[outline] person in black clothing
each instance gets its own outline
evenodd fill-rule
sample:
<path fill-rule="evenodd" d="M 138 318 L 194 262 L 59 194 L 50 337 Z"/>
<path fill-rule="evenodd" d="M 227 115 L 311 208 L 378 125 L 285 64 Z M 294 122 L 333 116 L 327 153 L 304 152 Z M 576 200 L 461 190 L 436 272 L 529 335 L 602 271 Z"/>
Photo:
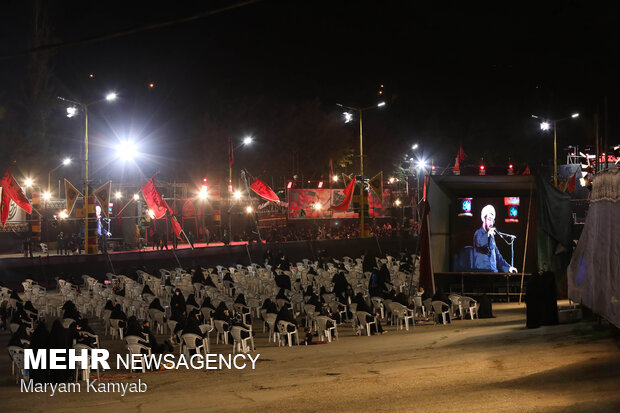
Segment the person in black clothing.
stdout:
<path fill-rule="evenodd" d="M 212 279 L 210 274 L 208 274 L 205 279 L 205 285 L 208 286 L 216 287 L 216 286 Z"/>
<path fill-rule="evenodd" d="M 492 311 L 492 304 L 487 294 L 486 293 L 478 297 L 479 308 L 478 309 L 478 318 L 494 318 Z"/>
<path fill-rule="evenodd" d="M 197 308 L 200 308 L 199 304 L 196 302 L 194 294 L 190 294 L 187 299 L 186 303 L 186 307 L 187 305 L 191 305 Z"/>
<path fill-rule="evenodd" d="M 287 326 L 287 331 L 291 332 L 295 331 L 296 322 L 293 315 L 291 311 L 287 306 L 283 306 L 278 313 L 275 324 L 277 329 L 278 322 L 281 321 L 285 321 L 291 323 L 292 325 Z"/>
<path fill-rule="evenodd" d="M 276 296 L 276 300 L 278 299 L 282 299 L 288 301 L 290 304 L 290 299 L 286 296 L 285 291 L 284 289 L 280 289 L 277 295 Z"/>
<path fill-rule="evenodd" d="M 104 310 L 108 310 L 113 311 L 114 309 L 114 305 L 112 301 L 111 300 L 107 300 L 105 305 Z"/>
<path fill-rule="evenodd" d="M 242 305 L 247 307 L 247 303 L 245 299 L 245 297 L 243 293 L 241 293 L 236 297 L 235 302 L 237 304 L 242 304 Z"/>
<path fill-rule="evenodd" d="M 192 284 L 198 283 L 203 284 L 205 284 L 205 278 L 201 267 L 198 265 L 195 270 L 192 276 L 192 281 L 191 279 Z"/>
<path fill-rule="evenodd" d="M 333 285 L 334 285 L 333 289 L 333 293 L 337 296 L 341 296 L 344 292 L 345 291 L 348 284 L 348 282 L 344 273 L 342 272 L 338 272 L 333 276 L 332 281 Z"/>
<path fill-rule="evenodd" d="M 215 307 L 212 303 L 210 297 L 206 296 L 205 297 L 201 305 L 201 308 L 208 308 L 214 311 L 215 311 Z"/>
<path fill-rule="evenodd" d="M 111 314 L 109 318 L 112 319 L 121 320 L 118 325 L 123 329 L 126 324 L 127 318 L 126 314 L 122 311 L 122 308 L 120 304 L 117 304 Z"/>
<path fill-rule="evenodd" d="M 38 350 L 48 350 L 51 348 L 50 343 L 50 334 L 44 322 L 39 322 L 31 337 L 29 348 L 35 351 Z M 45 383 L 50 381 L 49 376 L 49 370 L 47 369 L 38 368 L 30 370 L 29 378 L 36 383 Z"/>
<path fill-rule="evenodd" d="M 159 298 L 154 298 L 151 302 L 149 306 L 149 309 L 155 309 L 161 311 L 161 312 L 165 312 L 165 310 L 161 304 Z"/>
<path fill-rule="evenodd" d="M 75 305 L 72 301 L 66 301 L 62 308 L 64 311 L 63 315 L 63 319 L 72 319 L 76 321 L 80 320 L 80 314 Z"/>
<path fill-rule="evenodd" d="M 387 284 L 391 284 L 391 276 L 386 264 L 383 264 L 380 269 L 378 273 L 378 284 L 380 296 L 383 298 L 385 298 L 389 296 L 388 288 Z"/>
<path fill-rule="evenodd" d="M 180 289 L 176 288 L 173 296 L 172 296 L 170 304 L 171 308 L 171 315 L 181 313 L 185 313 L 186 309 L 186 304 L 185 299 Z"/>
<path fill-rule="evenodd" d="M 168 236 L 167 231 L 164 231 L 161 238 L 161 250 L 163 251 L 164 247 L 167 251 L 168 249 Z"/>
<path fill-rule="evenodd" d="M 263 303 L 261 309 L 266 309 L 268 314 L 270 313 L 275 314 L 277 314 L 278 313 L 277 306 L 271 299 L 267 298 Z"/>
<path fill-rule="evenodd" d="M 396 302 L 406 307 L 408 305 L 407 300 L 407 296 L 403 293 L 402 292 L 398 292 L 398 290 L 394 290 L 393 292 L 392 299 L 393 302 Z"/>
<path fill-rule="evenodd" d="M 231 274 L 228 272 L 226 272 L 223 277 L 223 281 L 229 281 L 233 283 L 234 283 L 234 279 L 233 281 Z"/>
<path fill-rule="evenodd" d="M 26 310 L 33 314 L 35 321 L 38 316 L 38 310 L 35 309 L 31 301 L 29 299 L 24 305 L 24 310 Z"/>
<path fill-rule="evenodd" d="M 206 335 L 208 333 L 203 333 L 200 328 L 201 323 L 200 318 L 201 313 L 195 310 L 190 313 L 187 319 L 187 323 L 183 329 L 181 335 L 188 334 L 196 334 L 201 338 L 196 338 L 196 342 L 195 345 L 198 346 L 202 344 L 202 340 Z"/>
<path fill-rule="evenodd" d="M 222 301 L 217 307 L 214 314 L 213 313 L 213 318 L 217 320 L 222 320 L 227 321 L 229 324 L 230 322 L 229 310 L 226 304 Z"/>
<path fill-rule="evenodd" d="M 376 331 L 374 325 L 371 325 L 371 334 L 378 333 L 383 333 L 383 331 L 379 318 L 378 318 L 380 314 L 372 311 L 364 299 L 362 293 L 358 293 L 355 297 L 354 302 L 357 303 L 357 311 L 361 311 L 370 314 L 366 316 L 366 322 L 371 322 L 376 320 Z"/>
<path fill-rule="evenodd" d="M 363 272 L 372 272 L 376 266 L 376 259 L 374 255 L 368 252 L 367 251 L 364 255 L 363 263 L 362 261 Z"/>
<path fill-rule="evenodd" d="M 27 348 L 27 344 L 22 343 L 22 340 L 30 340 L 30 336 L 28 334 L 26 330 L 26 325 L 22 324 L 21 324 L 16 332 L 12 334 L 12 335 L 9 341 L 8 346 L 15 346 L 23 348 Z"/>
<path fill-rule="evenodd" d="M 177 323 L 174 329 L 173 334 L 178 337 L 179 333 L 182 331 L 185 326 L 187 322 L 186 312 L 176 312 L 175 314 L 171 315 L 170 320 L 174 321 L 178 322 Z"/>
<path fill-rule="evenodd" d="M 50 333 L 49 347 L 53 349 L 70 349 L 73 345 L 72 340 L 73 338 L 70 330 L 64 328 L 59 320 L 55 320 L 52 326 Z M 55 383 L 61 383 L 69 381 L 75 374 L 74 370 L 67 367 L 66 369 L 56 369 L 50 370 L 50 382 Z"/>
<path fill-rule="evenodd" d="M 279 268 L 284 271 L 290 271 L 291 264 L 290 263 L 286 256 L 287 255 L 282 255 L 280 259 L 280 261 Z"/>
<path fill-rule="evenodd" d="M 151 349 L 152 354 L 162 354 L 167 351 L 172 353 L 173 348 L 170 342 L 166 340 L 161 344 L 158 343 L 155 335 L 151 332 L 150 328 L 150 324 L 148 320 L 143 322 L 142 329 L 142 333 L 148 337 L 148 345 Z"/>
<path fill-rule="evenodd" d="M 291 286 L 290 277 L 284 274 L 276 274 L 274 278 L 274 280 L 277 286 L 281 289 L 285 289 L 290 291 L 292 289 Z"/>
<path fill-rule="evenodd" d="M 19 303 L 23 302 L 21 298 L 19 296 L 16 291 L 12 290 L 10 295 L 10 299 L 14 299 L 15 300 Z"/>
<path fill-rule="evenodd" d="M 153 296 L 155 296 L 155 295 L 152 291 L 148 285 L 149 284 L 145 284 L 142 290 L 142 293 L 140 293 L 144 296 L 145 294 L 149 294 Z"/>

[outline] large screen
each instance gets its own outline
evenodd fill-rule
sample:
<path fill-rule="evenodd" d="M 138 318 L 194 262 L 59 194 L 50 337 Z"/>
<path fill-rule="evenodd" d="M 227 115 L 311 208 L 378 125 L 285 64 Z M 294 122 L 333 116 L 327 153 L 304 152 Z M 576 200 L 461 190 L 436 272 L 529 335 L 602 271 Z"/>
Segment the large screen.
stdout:
<path fill-rule="evenodd" d="M 506 194 L 506 197 L 458 198 L 452 203 L 450 223 L 450 238 L 451 268 L 452 272 L 522 272 L 523 264 L 528 215 L 529 199 Z M 528 254 L 525 271 L 529 273 L 534 262 L 533 227 L 530 227 Z"/>

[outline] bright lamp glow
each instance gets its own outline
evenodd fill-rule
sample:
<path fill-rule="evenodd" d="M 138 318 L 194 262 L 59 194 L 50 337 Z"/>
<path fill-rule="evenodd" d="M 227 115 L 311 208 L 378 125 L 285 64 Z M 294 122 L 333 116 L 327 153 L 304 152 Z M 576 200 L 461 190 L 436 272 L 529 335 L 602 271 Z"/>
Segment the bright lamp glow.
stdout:
<path fill-rule="evenodd" d="M 33 180 L 29 178 L 27 178 L 24 183 L 25 183 L 26 188 L 27 187 L 31 187 L 33 184 Z"/>
<path fill-rule="evenodd" d="M 392 184 L 396 181 L 396 178 L 392 177 L 389 178 L 389 183 Z"/>
<path fill-rule="evenodd" d="M 252 143 L 253 142 L 253 138 L 250 136 L 248 136 L 243 139 L 243 143 L 244 145 L 248 145 Z"/>
<path fill-rule="evenodd" d="M 117 94 L 113 92 L 109 93 L 108 93 L 105 98 L 108 101 L 113 101 L 117 98 Z"/>
<path fill-rule="evenodd" d="M 72 160 L 70 159 L 72 158 L 65 158 L 63 161 L 63 165 L 66 166 L 70 164 Z"/>
<path fill-rule="evenodd" d="M 137 145 L 130 141 L 122 141 L 117 147 L 117 157 L 124 161 L 132 160 L 136 157 L 137 153 Z"/>
<path fill-rule="evenodd" d="M 75 107 L 69 107 L 66 109 L 67 113 L 67 117 L 71 118 L 77 114 L 77 108 Z"/>
<path fill-rule="evenodd" d="M 320 211 L 322 207 L 321 208 L 321 204 L 317 202 L 313 205 L 313 209 L 317 211 Z"/>
<path fill-rule="evenodd" d="M 137 193 L 133 195 L 133 199 L 136 201 L 139 200 L 139 193 L 138 195 Z"/>
<path fill-rule="evenodd" d="M 345 121 L 345 123 L 347 123 L 351 122 L 353 118 L 353 114 L 349 112 L 344 112 L 343 114 Z"/>
<path fill-rule="evenodd" d="M 60 219 L 64 219 L 68 218 L 68 215 L 66 210 L 64 210 L 59 212 L 58 216 Z"/>
<path fill-rule="evenodd" d="M 416 150 L 418 148 L 418 144 L 417 143 L 412 146 L 412 150 Z"/>
<path fill-rule="evenodd" d="M 44 192 L 43 194 L 43 198 L 44 200 L 48 200 L 51 199 L 51 193 L 47 192 Z"/>
<path fill-rule="evenodd" d="M 339 178 L 337 175 L 334 175 L 332 178 L 333 182 L 338 182 Z"/>
<path fill-rule="evenodd" d="M 148 215 L 151 219 L 155 219 L 155 212 L 153 210 L 149 209 L 147 213 L 148 213 Z"/>
<path fill-rule="evenodd" d="M 579 117 L 579 113 L 575 113 L 571 115 L 572 118 L 576 118 Z"/>
<path fill-rule="evenodd" d="M 250 214 L 254 211 L 253 210 L 252 206 L 247 206 L 246 209 L 245 209 L 248 214 Z"/>
<path fill-rule="evenodd" d="M 541 130 L 546 131 L 550 129 L 550 123 L 548 122 L 542 122 L 540 125 Z"/>
<path fill-rule="evenodd" d="M 386 105 L 387 104 L 383 101 L 379 103 L 378 103 L 377 107 L 382 107 Z"/>
<path fill-rule="evenodd" d="M 234 199 L 237 200 L 241 199 L 242 195 L 240 191 L 235 191 L 233 194 Z"/>
<path fill-rule="evenodd" d="M 586 180 L 584 178 L 580 178 L 580 185 L 583 187 L 587 186 L 586 185 Z"/>
<path fill-rule="evenodd" d="M 400 206 L 402 202 L 401 201 L 400 199 L 396 199 L 395 201 L 395 205 L 398 206 Z"/>
<path fill-rule="evenodd" d="M 115 199 L 120 200 L 122 197 L 122 193 L 120 191 L 116 191 L 118 192 L 115 192 Z"/>
<path fill-rule="evenodd" d="M 419 159 L 416 164 L 417 168 L 421 169 L 425 169 L 427 165 L 427 162 L 423 159 Z"/>
<path fill-rule="evenodd" d="M 202 187 L 199 193 L 199 198 L 204 200 L 205 199 L 208 197 L 208 192 L 206 188 L 207 187 Z"/>

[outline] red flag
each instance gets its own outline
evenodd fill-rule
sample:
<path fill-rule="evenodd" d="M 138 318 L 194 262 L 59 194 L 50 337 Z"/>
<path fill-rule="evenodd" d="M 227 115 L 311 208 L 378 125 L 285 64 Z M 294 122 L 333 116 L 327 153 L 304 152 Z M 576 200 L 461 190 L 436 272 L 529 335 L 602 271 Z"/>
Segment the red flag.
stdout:
<path fill-rule="evenodd" d="M 331 210 L 342 211 L 348 211 L 353 195 L 355 187 L 356 180 L 354 177 L 350 182 L 344 190 L 345 199 L 338 205 L 329 207 Z"/>
<path fill-rule="evenodd" d="M 229 136 L 228 141 L 229 160 L 229 167 L 233 167 L 232 166 L 234 163 L 234 158 L 232 142 L 231 138 Z"/>
<path fill-rule="evenodd" d="M 167 204 L 154 184 L 154 176 L 142 187 L 141 191 L 149 208 L 154 212 L 155 218 L 159 219 L 165 216 L 167 210 L 172 214 L 172 212 Z"/>
<path fill-rule="evenodd" d="M 259 179 L 258 178 L 249 186 L 253 191 L 262 198 L 269 201 L 279 203 L 280 201 L 277 195 L 271 188 Z"/>
<path fill-rule="evenodd" d="M 3 194 L 5 193 L 9 197 L 20 207 L 29 214 L 33 213 L 32 212 L 32 206 L 21 188 L 12 175 L 9 168 L 4 176 L 0 182 L 0 186 L 4 187 L 3 188 Z"/>
<path fill-rule="evenodd" d="M 1 195 L 0 202 L 1 207 L 0 216 L 0 221 L 3 227 L 5 226 L 5 222 L 7 221 L 9 213 L 10 202 L 11 200 L 9 196 L 6 191 L 2 190 L 2 188 L 0 188 Z"/>
<path fill-rule="evenodd" d="M 455 174 L 460 174 L 460 164 L 458 155 L 457 155 L 454 168 L 452 169 Z"/>
<path fill-rule="evenodd" d="M 577 170 L 570 179 L 568 183 L 568 189 L 569 193 L 570 193 L 574 192 L 576 184 L 576 180 Z"/>
<path fill-rule="evenodd" d="M 530 175 L 530 170 L 529 165 L 526 165 L 526 167 L 522 174 L 523 175 Z"/>
<path fill-rule="evenodd" d="M 465 160 L 467 156 L 467 154 L 463 151 L 462 144 L 459 146 L 459 150 L 457 154 L 457 160 L 460 162 Z"/>
<path fill-rule="evenodd" d="M 329 159 L 329 173 L 330 187 L 333 180 L 333 162 L 331 156 Z"/>
<path fill-rule="evenodd" d="M 182 229 L 175 216 L 172 216 L 171 221 L 172 227 L 174 232 L 177 237 L 177 238 L 182 240 L 181 234 L 183 230 Z"/>

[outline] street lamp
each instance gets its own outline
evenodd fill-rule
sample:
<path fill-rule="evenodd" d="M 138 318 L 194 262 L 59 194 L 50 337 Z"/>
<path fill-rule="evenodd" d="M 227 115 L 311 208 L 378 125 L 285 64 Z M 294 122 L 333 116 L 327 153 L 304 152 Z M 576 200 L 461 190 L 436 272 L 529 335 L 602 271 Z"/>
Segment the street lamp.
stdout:
<path fill-rule="evenodd" d="M 70 160 L 72 159 L 67 157 L 62 161 L 63 162 L 48 172 L 48 182 L 47 191 L 51 193 L 51 177 L 52 173 L 59 169 L 61 167 L 70 165 L 72 160 Z M 60 197 L 60 187 L 58 196 Z"/>
<path fill-rule="evenodd" d="M 84 245 L 85 253 L 89 254 L 91 249 L 96 250 L 96 249 L 90 246 L 89 233 L 89 217 L 88 204 L 89 196 L 88 153 L 88 107 L 104 101 L 110 102 L 116 100 L 117 94 L 113 92 L 106 94 L 104 99 L 97 100 L 86 104 L 81 102 L 68 99 L 59 96 L 58 99 L 68 102 L 76 106 L 75 106 L 67 108 L 67 117 L 74 117 L 77 113 L 77 107 L 81 107 L 84 114 L 84 120 L 85 124 L 84 133 L 84 168 L 85 172 L 84 189 L 84 208 L 85 212 L 84 239 Z"/>
<path fill-rule="evenodd" d="M 548 131 L 551 127 L 551 123 L 552 124 L 554 135 L 554 184 L 557 188 L 558 184 L 558 178 L 557 155 L 557 123 L 565 120 L 574 119 L 579 117 L 579 113 L 573 113 L 571 116 L 553 120 L 543 119 L 542 117 L 535 115 L 531 115 L 533 118 L 541 120 L 540 128 L 544 131 Z"/>
<path fill-rule="evenodd" d="M 360 145 L 360 174 L 361 178 L 360 201 L 360 237 L 364 237 L 366 235 L 364 221 L 364 182 L 363 159 L 363 112 L 371 109 L 380 108 L 387 104 L 383 101 L 375 105 L 361 108 L 346 106 L 338 103 L 337 106 L 353 111 L 357 111 L 359 114 L 359 123 Z M 352 120 L 352 114 L 348 112 L 344 113 L 346 124 Z"/>

